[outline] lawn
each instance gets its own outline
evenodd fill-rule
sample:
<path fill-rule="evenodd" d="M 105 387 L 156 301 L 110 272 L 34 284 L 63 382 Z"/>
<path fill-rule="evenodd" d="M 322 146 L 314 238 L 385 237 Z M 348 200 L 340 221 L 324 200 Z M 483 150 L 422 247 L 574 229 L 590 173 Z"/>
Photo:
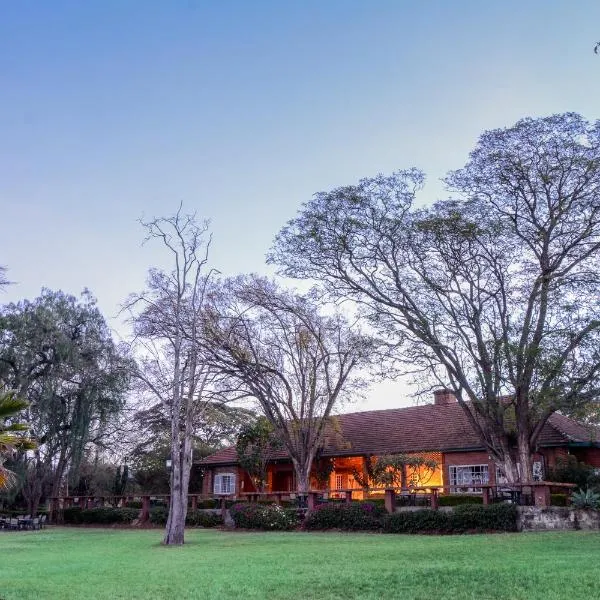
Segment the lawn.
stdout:
<path fill-rule="evenodd" d="M 212 530 L 189 530 L 185 547 L 169 548 L 160 546 L 161 532 L 157 530 L 140 530 L 52 528 L 34 532 L 0 532 L 0 596 L 1 600 L 138 599 L 220 599 L 235 598 L 286 599 L 453 599 L 586 599 L 599 597 L 598 562 L 600 558 L 600 534 L 579 532 L 481 535 L 439 537 L 328 533 L 249 533 Z"/>

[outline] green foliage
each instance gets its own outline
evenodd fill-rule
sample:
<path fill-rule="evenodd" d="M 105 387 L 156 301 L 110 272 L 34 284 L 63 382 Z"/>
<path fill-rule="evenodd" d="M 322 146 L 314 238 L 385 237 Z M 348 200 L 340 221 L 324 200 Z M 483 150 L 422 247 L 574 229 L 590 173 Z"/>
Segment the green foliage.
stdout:
<path fill-rule="evenodd" d="M 50 473 L 53 479 L 53 494 L 57 494 L 65 469 L 69 469 L 70 485 L 76 485 L 79 478 L 79 466 L 90 443 L 101 441 L 108 424 L 115 419 L 123 407 L 133 364 L 125 350 L 114 343 L 110 331 L 91 294 L 87 291 L 79 298 L 60 292 L 45 290 L 34 300 L 5 305 L 0 311 L 0 330 L 4 331 L 0 343 L 0 379 L 28 399 L 27 417 L 33 434 L 39 441 L 39 453 L 29 460 L 35 462 L 35 468 L 30 470 L 32 495 L 39 497 Z"/>
<path fill-rule="evenodd" d="M 594 467 L 583 462 L 579 462 L 575 456 L 571 455 L 557 459 L 556 467 L 548 469 L 547 479 L 550 481 L 564 483 L 572 483 L 583 489 L 588 487 L 600 490 L 600 477 L 596 475 Z"/>
<path fill-rule="evenodd" d="M 568 505 L 568 495 L 564 493 L 557 493 L 555 494 L 551 494 L 551 500 L 550 505 L 555 506 L 564 507 Z"/>
<path fill-rule="evenodd" d="M 208 512 L 201 510 L 192 511 L 188 510 L 186 517 L 186 526 L 191 527 L 203 527 L 207 528 L 219 526 L 223 524 L 223 517 L 218 513 Z M 168 509 L 164 508 L 158 507 L 150 510 L 150 521 L 152 524 L 164 526 L 167 522 L 168 516 Z"/>
<path fill-rule="evenodd" d="M 584 490 L 580 489 L 572 493 L 571 500 L 572 506 L 578 509 L 598 509 L 600 505 L 600 494 L 590 489 Z"/>
<path fill-rule="evenodd" d="M 329 503 L 320 505 L 308 514 L 303 524 L 303 528 L 309 530 L 315 530 L 338 529 L 352 531 L 379 531 L 382 527 L 382 519 L 385 511 L 380 505 L 369 502 Z"/>
<path fill-rule="evenodd" d="M 64 524 L 100 524 L 104 525 L 115 524 L 123 524 L 130 523 L 138 518 L 139 510 L 131 508 L 123 508 L 101 507 L 88 509 L 84 509 L 77 507 L 64 508 L 63 515 Z"/>
<path fill-rule="evenodd" d="M 422 486 L 428 483 L 438 466 L 436 461 L 423 455 L 392 454 L 375 457 L 368 457 L 365 462 L 366 466 L 367 476 L 357 469 L 353 469 L 353 476 L 362 488 L 373 484 L 404 488 Z"/>
<path fill-rule="evenodd" d="M 433 511 L 429 509 L 414 511 L 402 511 L 386 516 L 383 523 L 383 530 L 388 533 L 456 533 L 498 531 L 517 531 L 517 507 L 512 504 L 495 504 L 488 506 L 464 505 L 458 506 L 449 512 L 443 511 Z"/>
<path fill-rule="evenodd" d="M 266 418 L 261 416 L 253 423 L 246 424 L 241 430 L 237 437 L 236 450 L 240 465 L 249 474 L 258 490 L 264 490 L 266 482 L 268 461 L 273 457 L 275 453 L 283 447 L 282 441 L 277 435 L 271 422 Z"/>
<path fill-rule="evenodd" d="M 256 503 L 237 503 L 231 507 L 230 512 L 236 527 L 246 529 L 275 530 L 289 530 L 294 529 L 299 525 L 298 512 L 294 509 L 285 509 L 278 505 L 273 504 L 269 505 L 264 505 Z"/>
<path fill-rule="evenodd" d="M 15 481 L 14 474 L 8 469 L 4 467 L 4 456 L 10 456 L 15 451 L 23 451 L 35 448 L 38 444 L 28 435 L 29 425 L 15 420 L 15 417 L 28 406 L 27 402 L 17 397 L 14 392 L 0 392 L 0 490 L 7 488 Z"/>
<path fill-rule="evenodd" d="M 439 506 L 446 507 L 460 506 L 461 505 L 470 504 L 481 505 L 483 502 L 482 496 L 478 495 L 457 494 L 455 495 L 447 495 L 439 497 Z"/>

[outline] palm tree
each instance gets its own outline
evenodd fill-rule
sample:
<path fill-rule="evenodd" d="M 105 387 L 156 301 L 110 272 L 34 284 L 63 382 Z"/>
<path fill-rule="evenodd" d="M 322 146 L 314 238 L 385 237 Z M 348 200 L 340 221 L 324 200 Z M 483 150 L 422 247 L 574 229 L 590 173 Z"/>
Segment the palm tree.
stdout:
<path fill-rule="evenodd" d="M 14 480 L 14 474 L 3 466 L 3 459 L 5 455 L 10 455 L 16 450 L 25 450 L 34 449 L 36 446 L 36 442 L 25 433 L 29 429 L 29 425 L 25 423 L 13 422 L 6 422 L 29 405 L 27 402 L 17 397 L 14 392 L 0 392 L 0 489 L 6 488 L 10 486 Z"/>

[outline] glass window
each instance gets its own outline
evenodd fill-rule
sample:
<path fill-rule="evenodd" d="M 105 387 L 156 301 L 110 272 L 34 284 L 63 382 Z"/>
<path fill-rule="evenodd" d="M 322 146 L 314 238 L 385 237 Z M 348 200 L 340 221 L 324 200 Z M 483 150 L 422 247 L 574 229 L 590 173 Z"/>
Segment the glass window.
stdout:
<path fill-rule="evenodd" d="M 450 486 L 459 486 L 460 489 L 453 489 L 452 493 L 468 493 L 481 492 L 481 488 L 477 488 L 475 484 L 487 484 L 489 481 L 489 472 L 487 463 L 480 465 L 471 465 L 449 466 Z"/>

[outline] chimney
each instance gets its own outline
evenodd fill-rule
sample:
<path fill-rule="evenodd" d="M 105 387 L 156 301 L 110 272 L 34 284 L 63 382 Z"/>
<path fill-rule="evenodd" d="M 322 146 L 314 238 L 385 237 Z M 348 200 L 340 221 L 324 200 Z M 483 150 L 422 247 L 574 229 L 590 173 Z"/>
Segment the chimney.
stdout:
<path fill-rule="evenodd" d="M 456 403 L 457 401 L 455 394 L 451 390 L 447 388 L 442 388 L 434 391 L 434 405 L 446 405 Z"/>

